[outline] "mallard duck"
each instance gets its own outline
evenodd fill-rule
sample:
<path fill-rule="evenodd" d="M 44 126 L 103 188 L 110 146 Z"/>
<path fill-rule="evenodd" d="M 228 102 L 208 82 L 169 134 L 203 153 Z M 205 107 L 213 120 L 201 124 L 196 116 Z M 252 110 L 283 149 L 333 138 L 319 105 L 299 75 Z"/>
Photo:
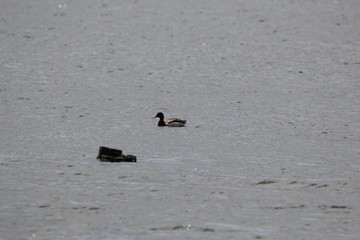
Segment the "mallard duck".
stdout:
<path fill-rule="evenodd" d="M 173 127 L 184 127 L 186 122 L 186 120 L 179 118 L 172 118 L 165 120 L 164 119 L 164 114 L 162 112 L 158 112 L 156 116 L 152 117 L 155 118 L 159 118 L 158 126 L 160 127 L 164 126 Z"/>

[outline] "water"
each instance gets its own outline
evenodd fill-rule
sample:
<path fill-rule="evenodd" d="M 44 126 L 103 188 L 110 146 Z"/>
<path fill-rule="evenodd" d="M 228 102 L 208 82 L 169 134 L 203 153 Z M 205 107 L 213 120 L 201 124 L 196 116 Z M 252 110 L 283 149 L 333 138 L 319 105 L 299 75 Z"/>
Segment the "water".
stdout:
<path fill-rule="evenodd" d="M 1 128 L 0 133 L 1 206 L 0 225 L 1 236 L 8 239 L 239 239 L 357 239 L 359 220 L 359 122 L 358 61 L 355 29 L 358 25 L 357 1 L 342 3 L 324 1 L 307 3 L 256 1 L 235 1 L 220 5 L 216 2 L 164 2 L 163 1 L 114 2 L 79 1 L 53 4 L 36 1 L 29 3 L 4 3 L 0 10 L 2 14 L 0 105 Z M 114 147 L 137 156 L 138 163 L 103 163 L 95 160 L 100 146 Z M 160 111 L 164 112 L 166 118 L 181 117 L 188 121 L 186 128 L 159 128 L 153 116 Z"/>

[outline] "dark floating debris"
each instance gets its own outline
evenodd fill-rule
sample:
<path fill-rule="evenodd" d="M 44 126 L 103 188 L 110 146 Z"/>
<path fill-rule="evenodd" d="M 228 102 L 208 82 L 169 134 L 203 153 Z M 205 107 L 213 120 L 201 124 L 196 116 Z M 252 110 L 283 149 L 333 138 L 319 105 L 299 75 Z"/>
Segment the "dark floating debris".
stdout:
<path fill-rule="evenodd" d="M 323 210 L 332 209 L 350 209 L 352 208 L 344 205 L 329 205 L 331 206 L 327 205 L 320 205 L 317 207 Z"/>
<path fill-rule="evenodd" d="M 270 180 L 265 180 L 261 181 L 255 184 L 256 185 L 262 185 L 276 183 L 276 181 Z"/>
<path fill-rule="evenodd" d="M 333 208 L 338 209 L 349 209 L 349 207 L 345 206 L 344 206 L 333 205 L 329 207 L 331 208 L 335 209 Z"/>
<path fill-rule="evenodd" d="M 108 162 L 136 162 L 137 160 L 136 156 L 132 155 L 126 155 L 122 154 L 122 150 L 115 149 L 109 148 L 102 146 L 100 146 L 99 151 L 97 158 L 99 161 Z"/>

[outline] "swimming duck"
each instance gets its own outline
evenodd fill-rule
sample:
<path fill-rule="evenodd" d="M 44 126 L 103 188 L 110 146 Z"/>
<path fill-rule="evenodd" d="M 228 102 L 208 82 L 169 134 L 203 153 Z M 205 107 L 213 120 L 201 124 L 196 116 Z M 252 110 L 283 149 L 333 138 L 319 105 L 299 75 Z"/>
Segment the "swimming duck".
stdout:
<path fill-rule="evenodd" d="M 164 119 L 164 114 L 162 112 L 158 112 L 156 116 L 152 117 L 155 118 L 159 118 L 158 126 L 160 127 L 164 126 L 173 127 L 184 127 L 186 122 L 186 120 L 179 118 L 172 118 L 165 120 Z"/>

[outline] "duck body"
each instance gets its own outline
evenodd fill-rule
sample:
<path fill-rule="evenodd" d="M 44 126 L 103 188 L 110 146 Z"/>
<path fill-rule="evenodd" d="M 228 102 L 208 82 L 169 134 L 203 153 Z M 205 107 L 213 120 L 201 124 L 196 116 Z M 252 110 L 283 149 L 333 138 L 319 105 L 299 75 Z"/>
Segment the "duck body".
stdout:
<path fill-rule="evenodd" d="M 155 116 L 152 118 L 159 118 L 158 126 L 161 127 L 165 126 L 170 127 L 184 127 L 187 121 L 185 119 L 177 118 L 172 118 L 164 120 L 164 114 L 161 112 L 160 112 Z"/>

